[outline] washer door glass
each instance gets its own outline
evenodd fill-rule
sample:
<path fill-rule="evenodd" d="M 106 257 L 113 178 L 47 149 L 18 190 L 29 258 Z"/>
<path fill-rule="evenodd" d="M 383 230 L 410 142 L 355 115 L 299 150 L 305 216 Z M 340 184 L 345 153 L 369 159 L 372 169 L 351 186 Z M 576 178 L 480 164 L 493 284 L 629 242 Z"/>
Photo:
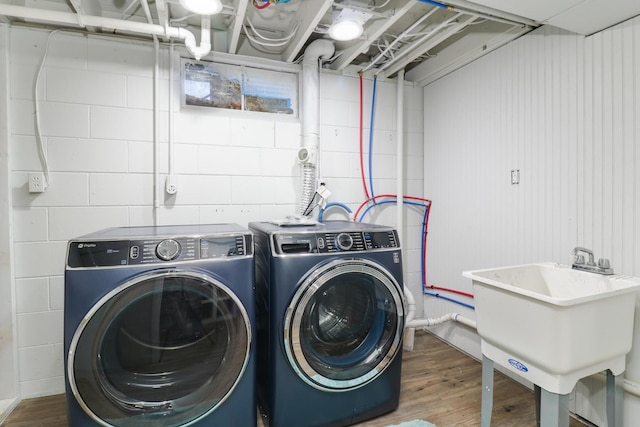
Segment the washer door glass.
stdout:
<path fill-rule="evenodd" d="M 187 425 L 207 415 L 226 399 L 243 373 L 249 357 L 251 330 L 247 313 L 237 297 L 223 284 L 208 275 L 184 271 L 167 270 L 144 275 L 117 288 L 96 304 L 74 335 L 69 352 L 68 369 L 70 386 L 80 405 L 99 424 L 117 426 L 166 426 Z"/>
<path fill-rule="evenodd" d="M 290 362 L 301 378 L 315 387 L 323 390 L 342 391 L 359 387 L 371 381 L 383 372 L 393 359 L 400 345 L 403 327 L 404 311 L 400 286 L 386 270 L 379 265 L 363 259 L 335 260 L 322 267 L 308 277 L 298 289 L 287 312 L 285 323 L 285 346 Z"/>

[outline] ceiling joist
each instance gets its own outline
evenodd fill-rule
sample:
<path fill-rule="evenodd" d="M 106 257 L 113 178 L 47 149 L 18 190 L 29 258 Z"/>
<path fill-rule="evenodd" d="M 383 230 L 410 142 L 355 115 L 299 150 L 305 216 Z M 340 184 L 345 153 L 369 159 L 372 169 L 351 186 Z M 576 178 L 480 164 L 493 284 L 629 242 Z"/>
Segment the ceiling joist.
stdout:
<path fill-rule="evenodd" d="M 406 2 L 402 0 L 398 0 L 389 10 L 393 10 L 393 14 L 389 18 L 376 20 L 366 28 L 364 38 L 354 45 L 344 50 L 341 54 L 331 66 L 334 70 L 343 70 L 353 62 L 358 55 L 367 51 L 371 45 L 377 41 L 387 31 L 410 11 L 416 4 L 410 1 Z"/>

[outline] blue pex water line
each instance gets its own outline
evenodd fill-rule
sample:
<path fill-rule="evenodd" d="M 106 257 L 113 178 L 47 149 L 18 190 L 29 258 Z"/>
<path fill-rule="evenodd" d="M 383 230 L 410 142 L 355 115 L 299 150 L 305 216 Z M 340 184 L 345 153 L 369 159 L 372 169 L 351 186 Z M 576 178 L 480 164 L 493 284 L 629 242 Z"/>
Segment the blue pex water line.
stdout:
<path fill-rule="evenodd" d="M 348 213 L 351 214 L 352 210 L 346 205 L 342 203 L 335 202 L 329 203 L 328 203 L 324 208 L 320 210 L 318 217 L 318 221 L 322 223 L 324 211 L 332 207 L 339 207 L 343 209 Z"/>
<path fill-rule="evenodd" d="M 426 252 L 425 239 L 425 235 L 427 231 L 426 226 L 427 228 L 427 219 L 429 212 L 430 206 L 426 206 L 422 224 L 421 253 L 421 280 L 426 282 L 425 273 L 426 266 L 425 264 Z M 427 284 L 423 282 L 423 291 Z"/>
<path fill-rule="evenodd" d="M 397 203 L 397 200 L 387 200 L 379 202 L 375 204 L 373 204 L 366 208 L 358 220 L 361 223 L 363 219 L 368 211 L 372 208 L 378 205 L 388 204 L 393 203 Z M 408 201 L 403 201 L 403 204 L 412 205 L 422 207 L 427 207 L 427 205 L 420 203 Z"/>
<path fill-rule="evenodd" d="M 442 8 L 448 8 L 448 6 L 447 5 L 436 1 L 430 0 L 419 0 L 417 1 L 425 3 Z"/>
<path fill-rule="evenodd" d="M 426 283 L 423 283 L 423 294 L 426 295 L 438 298 L 475 310 L 474 306 L 458 300 L 456 299 L 444 296 L 437 293 L 432 293 L 424 290 Z M 403 204 L 411 205 L 425 208 L 425 211 L 422 223 L 422 237 L 426 232 L 426 221 L 430 207 L 425 204 L 409 201 L 403 201 Z M 386 204 L 397 203 L 397 200 L 385 200 L 368 206 L 361 215 L 357 221 L 361 222 L 370 209 L 376 206 Z M 422 277 L 424 277 L 425 265 L 425 252 L 424 237 L 421 240 L 421 267 Z"/>
<path fill-rule="evenodd" d="M 423 282 L 423 294 L 446 300 L 474 310 L 476 310 L 474 306 L 452 298 L 443 296 L 439 294 L 427 292 L 424 288 L 428 285 Z M 425 262 L 425 256 L 426 248 L 424 243 L 425 241 L 424 237 L 421 240 L 421 266 L 422 278 L 426 277 L 425 276 L 425 271 L 426 267 Z M 427 223 L 427 219 L 430 207 L 431 206 L 426 206 L 425 212 L 422 225 L 422 234 L 420 235 L 425 236 Z"/>
<path fill-rule="evenodd" d="M 374 75 L 373 84 L 372 102 L 371 111 L 370 124 L 369 147 L 368 160 L 370 195 L 373 199 L 375 195 L 373 185 L 372 163 L 373 151 L 374 118 L 375 108 L 376 93 L 377 83 L 377 75 Z M 375 198 L 373 202 L 374 206 L 376 203 Z"/>
<path fill-rule="evenodd" d="M 433 293 L 425 291 L 423 291 L 424 294 L 430 296 L 443 299 L 450 302 L 475 310 L 474 306 L 455 299 L 444 296 L 437 293 Z"/>

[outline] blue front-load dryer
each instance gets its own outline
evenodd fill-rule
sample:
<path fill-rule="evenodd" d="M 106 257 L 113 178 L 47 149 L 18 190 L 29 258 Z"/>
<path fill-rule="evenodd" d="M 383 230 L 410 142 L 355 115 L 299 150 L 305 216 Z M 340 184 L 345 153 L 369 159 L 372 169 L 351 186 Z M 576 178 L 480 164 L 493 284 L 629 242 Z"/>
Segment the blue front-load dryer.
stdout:
<path fill-rule="evenodd" d="M 113 228 L 72 240 L 68 245 L 65 279 L 64 351 L 69 426 L 147 426 L 160 427 L 184 425 L 252 427 L 256 426 L 254 319 L 255 307 L 253 250 L 252 235 L 248 230 L 233 224 Z"/>
<path fill-rule="evenodd" d="M 395 410 L 399 401 L 402 356 L 401 345 L 405 311 L 403 301 L 401 249 L 396 230 L 389 227 L 343 221 L 330 221 L 314 226 L 282 226 L 267 222 L 249 223 L 249 229 L 254 233 L 258 342 L 258 398 L 270 427 L 290 427 L 341 426 L 350 425 Z"/>

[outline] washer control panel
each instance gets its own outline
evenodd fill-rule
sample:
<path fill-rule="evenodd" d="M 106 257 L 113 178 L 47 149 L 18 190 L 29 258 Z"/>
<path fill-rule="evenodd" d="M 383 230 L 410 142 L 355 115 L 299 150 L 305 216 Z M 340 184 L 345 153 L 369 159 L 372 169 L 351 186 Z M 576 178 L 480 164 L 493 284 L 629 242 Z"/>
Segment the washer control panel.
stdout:
<path fill-rule="evenodd" d="M 157 239 L 133 240 L 129 242 L 129 250 L 128 265 L 159 263 L 173 261 L 185 261 L 198 259 L 197 255 L 198 239 L 194 238 L 168 238 L 166 239 Z"/>
<path fill-rule="evenodd" d="M 395 230 L 388 231 L 340 232 L 314 233 L 283 233 L 274 235 L 274 250 L 276 254 L 284 255 L 289 254 L 304 254 L 309 253 L 314 254 L 345 252 L 357 252 L 373 250 L 379 250 L 395 248 L 399 248 L 399 241 Z"/>
<path fill-rule="evenodd" d="M 170 261 L 176 259 L 180 255 L 181 251 L 181 246 L 176 240 L 172 239 L 166 239 L 158 243 L 155 250 L 156 256 L 162 260 L 166 261 Z M 130 253 L 132 252 L 130 249 Z"/>
<path fill-rule="evenodd" d="M 188 261 L 223 258 L 248 255 L 252 255 L 252 236 L 245 234 L 239 235 L 194 237 L 157 238 L 134 240 L 118 240 L 112 241 L 106 240 L 90 241 L 70 241 L 67 263 L 70 268 L 102 267 L 111 267 L 131 265 L 158 264 L 179 261 Z"/>

